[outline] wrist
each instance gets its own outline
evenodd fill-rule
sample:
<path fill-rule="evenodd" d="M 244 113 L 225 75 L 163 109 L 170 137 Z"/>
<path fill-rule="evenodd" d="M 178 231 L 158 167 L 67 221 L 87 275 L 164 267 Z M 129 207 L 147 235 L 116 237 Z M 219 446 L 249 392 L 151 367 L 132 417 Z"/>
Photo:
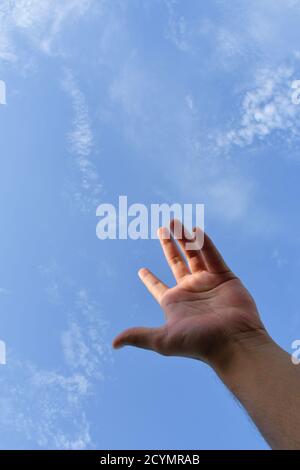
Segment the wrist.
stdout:
<path fill-rule="evenodd" d="M 263 359 L 266 356 L 271 357 L 273 352 L 279 348 L 264 328 L 258 328 L 260 329 L 244 332 L 239 332 L 238 334 L 232 335 L 220 353 L 211 360 L 211 365 L 215 371 L 220 377 L 230 388 L 234 388 L 235 384 L 239 382 L 240 376 L 251 373 Z"/>

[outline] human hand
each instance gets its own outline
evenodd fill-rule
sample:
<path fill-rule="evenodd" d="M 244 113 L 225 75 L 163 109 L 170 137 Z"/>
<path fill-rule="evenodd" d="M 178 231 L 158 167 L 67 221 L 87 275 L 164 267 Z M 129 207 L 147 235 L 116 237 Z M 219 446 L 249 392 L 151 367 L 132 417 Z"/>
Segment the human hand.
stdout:
<path fill-rule="evenodd" d="M 179 221 L 172 221 L 171 226 L 172 238 L 167 228 L 159 228 L 159 236 L 164 254 L 177 282 L 175 287 L 169 288 L 153 274 L 149 270 L 144 268 L 139 271 L 140 278 L 150 292 L 160 305 L 165 313 L 166 322 L 162 326 L 154 328 L 147 328 L 141 327 L 128 329 L 119 334 L 112 343 L 115 348 L 120 348 L 129 345 L 152 350 L 164 355 L 177 356 L 184 356 L 202 360 L 212 365 L 228 356 L 235 344 L 245 341 L 268 337 L 260 318 L 254 300 L 241 282 L 226 265 L 222 257 L 208 236 L 204 234 L 204 243 L 201 250 L 186 250 L 187 243 L 191 243 L 191 239 L 186 237 L 183 229 L 181 239 L 177 240 L 186 258 L 186 263 L 173 237 L 179 233 L 178 227 Z M 195 239 L 200 228 L 195 230 Z"/>

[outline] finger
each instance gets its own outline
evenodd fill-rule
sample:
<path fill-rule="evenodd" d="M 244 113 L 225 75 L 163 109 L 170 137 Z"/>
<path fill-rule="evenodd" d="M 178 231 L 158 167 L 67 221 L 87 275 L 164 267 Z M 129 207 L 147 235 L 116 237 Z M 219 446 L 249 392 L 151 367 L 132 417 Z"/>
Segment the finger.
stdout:
<path fill-rule="evenodd" d="M 169 265 L 177 282 L 190 273 L 186 264 L 174 240 L 171 236 L 169 230 L 164 227 L 161 227 L 158 232 L 161 245 L 163 249 L 164 254 Z"/>
<path fill-rule="evenodd" d="M 159 338 L 161 338 L 162 333 L 160 328 L 154 328 L 136 327 L 125 330 L 121 333 L 113 340 L 113 346 L 116 350 L 125 346 L 132 346 L 145 349 L 157 351 L 158 350 Z"/>
<path fill-rule="evenodd" d="M 171 220 L 170 226 L 175 239 L 177 240 L 185 255 L 187 259 L 188 265 L 192 273 L 198 272 L 202 271 L 206 269 L 205 263 L 201 251 L 198 249 L 187 249 L 188 244 L 191 244 L 195 239 L 195 235 L 190 234 L 188 231 L 178 219 Z"/>
<path fill-rule="evenodd" d="M 202 249 L 202 254 L 206 265 L 209 271 L 213 273 L 222 273 L 227 272 L 230 270 L 223 258 L 208 235 L 205 232 L 204 237 L 204 241 Z M 201 230 L 197 226 L 196 231 Z"/>
<path fill-rule="evenodd" d="M 148 269 L 144 268 L 139 270 L 138 274 L 141 280 L 149 291 L 151 293 L 158 303 L 160 303 L 163 295 L 168 289 L 168 287 L 152 273 Z"/>

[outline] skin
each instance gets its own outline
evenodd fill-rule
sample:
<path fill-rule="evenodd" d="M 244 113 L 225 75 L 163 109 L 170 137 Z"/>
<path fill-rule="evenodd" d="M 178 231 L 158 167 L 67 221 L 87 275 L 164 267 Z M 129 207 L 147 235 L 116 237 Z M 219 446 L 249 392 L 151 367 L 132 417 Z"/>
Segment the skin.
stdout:
<path fill-rule="evenodd" d="M 151 350 L 167 356 L 183 356 L 203 361 L 210 365 L 226 385 L 244 406 L 271 447 L 275 449 L 300 449 L 300 393 L 300 375 L 296 366 L 292 364 L 290 356 L 277 345 L 268 334 L 260 318 L 255 302 L 245 287 L 229 268 L 207 234 L 204 234 L 204 241 L 202 249 L 187 250 L 187 244 L 191 241 L 190 236 L 185 237 L 180 221 L 171 221 L 170 229 L 159 228 L 159 239 L 167 261 L 175 277 L 176 285 L 170 289 L 145 267 L 139 271 L 139 277 L 160 305 L 165 314 L 165 322 L 162 326 L 154 328 L 137 327 L 125 330 L 114 339 L 113 346 L 117 349 L 128 345 Z M 176 242 L 174 236 L 179 233 L 184 234 Z M 195 235 L 199 234 L 201 229 L 194 229 Z"/>

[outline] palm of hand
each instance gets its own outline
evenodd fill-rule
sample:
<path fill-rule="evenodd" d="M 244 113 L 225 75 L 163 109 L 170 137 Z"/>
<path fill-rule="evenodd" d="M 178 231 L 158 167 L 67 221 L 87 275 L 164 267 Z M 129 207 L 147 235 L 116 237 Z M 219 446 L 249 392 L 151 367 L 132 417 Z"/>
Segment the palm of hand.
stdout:
<path fill-rule="evenodd" d="M 166 323 L 158 328 L 132 328 L 120 334 L 114 341 L 114 347 L 129 345 L 150 349 L 165 355 L 173 355 L 197 358 L 208 362 L 224 345 L 229 340 L 240 334 L 249 334 L 253 331 L 264 328 L 259 318 L 256 306 L 251 296 L 241 282 L 228 268 L 222 258 L 209 238 L 205 235 L 203 249 L 198 251 L 186 251 L 187 238 L 179 240 L 180 245 L 186 256 L 188 262 L 187 266 L 173 238 L 168 238 L 163 228 L 160 232 L 160 239 L 164 253 L 177 282 L 175 287 L 169 288 L 165 285 L 147 269 L 140 270 L 139 275 L 150 292 L 160 304 L 165 313 Z"/>
<path fill-rule="evenodd" d="M 236 334 L 261 328 L 261 324 L 254 301 L 239 279 L 234 276 L 231 271 L 220 274 L 213 274 L 206 272 L 198 273 L 189 275 L 173 288 L 167 291 L 162 298 L 161 304 L 166 316 L 166 323 L 163 328 L 164 334 L 161 340 L 161 352 L 169 355 L 180 355 L 199 358 L 205 360 L 218 351 L 218 348 L 222 346 L 226 340 Z"/>

